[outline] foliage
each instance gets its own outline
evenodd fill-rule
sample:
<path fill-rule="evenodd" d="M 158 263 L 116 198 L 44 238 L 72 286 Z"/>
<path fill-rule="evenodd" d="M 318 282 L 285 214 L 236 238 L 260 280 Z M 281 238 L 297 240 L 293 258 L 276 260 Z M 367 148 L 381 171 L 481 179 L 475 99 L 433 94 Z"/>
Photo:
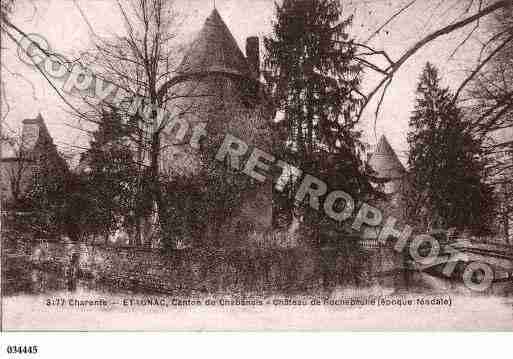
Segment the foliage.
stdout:
<path fill-rule="evenodd" d="M 204 138 L 200 145 L 200 149 L 186 152 L 189 163 L 187 170 L 180 170 L 177 163 L 172 164 L 176 169 L 168 178 L 160 178 L 163 187 L 163 204 L 160 219 L 164 234 L 164 245 L 171 248 L 176 246 L 176 239 L 188 239 L 188 245 L 196 247 L 220 247 L 244 238 L 253 230 L 251 220 L 234 223 L 236 218 L 240 219 L 240 210 L 248 195 L 262 189 L 261 185 L 247 175 L 241 172 L 242 168 L 234 169 L 226 162 L 221 162 L 216 159 L 216 155 L 226 135 L 230 133 L 242 137 L 241 133 L 252 134 L 253 143 L 246 141 L 260 148 L 266 148 L 264 133 L 267 127 L 261 124 L 265 119 L 259 116 L 258 111 L 253 108 L 249 110 L 237 99 L 219 101 L 220 108 L 211 112 L 222 114 L 207 124 L 206 130 L 209 135 Z M 225 237 L 228 233 L 232 233 L 229 238 Z M 236 128 L 231 126 L 241 126 Z"/>
<path fill-rule="evenodd" d="M 491 191 L 489 187 L 483 183 L 483 163 L 481 155 L 480 143 L 474 139 L 469 130 L 469 123 L 465 121 L 459 108 L 454 104 L 452 95 L 448 89 L 441 87 L 437 69 L 428 62 L 419 80 L 415 109 L 410 119 L 410 131 L 408 135 L 408 142 L 410 146 L 409 163 L 411 174 L 411 183 L 414 189 L 422 198 L 420 202 L 430 217 L 432 222 L 425 225 L 440 226 L 447 228 L 471 229 L 478 232 L 486 229 L 490 217 L 493 213 Z M 419 218 L 413 215 L 409 218 Z"/>
<path fill-rule="evenodd" d="M 67 234 L 73 241 L 99 237 L 105 239 L 119 229 L 129 229 L 135 226 L 135 221 L 147 213 L 151 208 L 151 201 L 148 201 L 149 195 L 148 174 L 134 161 L 131 149 L 127 147 L 127 127 L 122 124 L 120 116 L 113 112 L 105 112 L 101 124 L 93 134 L 90 149 L 83 154 L 78 170 L 73 172 L 62 170 L 62 166 L 53 165 L 49 159 L 41 158 L 27 196 L 32 210 L 34 211 L 37 225 L 43 232 L 57 234 Z"/>
<path fill-rule="evenodd" d="M 88 168 L 85 187 L 83 187 L 84 193 L 89 200 L 90 205 L 84 214 L 93 221 L 89 227 L 96 228 L 96 232 L 107 234 L 112 233 L 118 229 L 134 227 L 138 218 L 148 213 L 151 209 L 151 200 L 148 199 L 149 191 L 148 171 L 142 164 L 135 161 L 129 138 L 132 130 L 122 122 L 121 118 L 115 110 L 111 112 L 104 112 L 103 119 L 91 142 L 89 150 L 85 153 L 83 160 Z"/>
<path fill-rule="evenodd" d="M 38 232 L 46 235 L 63 233 L 69 223 L 68 218 L 68 206 L 69 200 L 68 193 L 70 177 L 66 163 L 60 158 L 53 158 L 50 151 L 42 151 L 36 161 L 32 174 L 29 187 L 24 199 L 25 209 L 32 212 L 32 220 Z"/>
<path fill-rule="evenodd" d="M 500 230 L 508 240 L 513 241 L 513 232 L 511 228 L 513 221 L 513 162 L 513 11 L 513 7 L 511 6 L 497 13 L 489 22 L 486 31 L 491 36 L 487 53 L 494 55 L 472 81 L 470 89 L 467 93 L 466 111 L 472 120 L 472 130 L 475 135 L 482 140 L 484 153 L 486 157 L 486 172 L 488 182 L 493 185 L 499 202 L 499 211 L 497 219 L 501 221 Z"/>
<path fill-rule="evenodd" d="M 288 0 L 276 6 L 276 21 L 273 27 L 273 36 L 265 39 L 267 78 L 272 94 L 282 118 L 275 126 L 275 152 L 288 155 L 288 160 L 305 171 L 316 174 L 330 185 L 340 187 L 358 199 L 373 191 L 369 181 L 369 169 L 365 167 L 360 156 L 363 146 L 360 140 L 362 134 L 356 128 L 358 111 L 363 99 L 359 91 L 362 73 L 360 65 L 355 60 L 355 48 L 346 29 L 351 25 L 352 18 L 342 19 L 342 11 L 339 1 L 330 0 L 296 1 Z M 278 208 L 292 208 L 285 203 L 279 203 Z M 293 200 L 285 197 L 277 199 L 281 202 Z"/>

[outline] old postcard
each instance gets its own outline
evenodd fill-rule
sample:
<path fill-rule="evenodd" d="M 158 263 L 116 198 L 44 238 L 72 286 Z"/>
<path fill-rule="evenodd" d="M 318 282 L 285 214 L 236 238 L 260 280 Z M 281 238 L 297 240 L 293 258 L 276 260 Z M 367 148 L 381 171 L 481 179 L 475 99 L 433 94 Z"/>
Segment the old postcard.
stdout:
<path fill-rule="evenodd" d="M 1 329 L 5 331 L 115 331 L 235 330 L 250 331 L 305 330 L 513 330 L 513 6 L 511 0 L 383 1 L 315 0 L 55 0 L 43 1 L 5 0 L 1 6 Z M 11 353 L 31 353 L 32 347 L 12 346 Z"/>

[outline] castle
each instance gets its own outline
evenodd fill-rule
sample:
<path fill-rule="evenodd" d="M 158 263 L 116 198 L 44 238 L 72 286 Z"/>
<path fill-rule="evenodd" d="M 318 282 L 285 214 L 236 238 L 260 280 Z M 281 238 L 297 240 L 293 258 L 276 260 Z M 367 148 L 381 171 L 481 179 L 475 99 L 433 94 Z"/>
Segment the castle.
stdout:
<path fill-rule="evenodd" d="M 54 169 L 55 176 L 67 170 L 67 166 L 65 162 L 58 153 L 41 113 L 36 118 L 23 120 L 23 125 L 21 138 L 7 140 L 2 138 L 1 175 L 1 180 L 0 184 L 2 204 L 8 208 L 23 198 L 30 185 L 34 174 L 42 167 Z"/>
<path fill-rule="evenodd" d="M 181 118 L 192 126 L 203 125 L 208 135 L 205 141 L 215 142 L 220 136 L 231 135 L 264 151 L 271 152 L 270 125 L 274 117 L 273 108 L 265 95 L 260 80 L 259 41 L 257 37 L 248 37 L 245 56 L 238 46 L 236 41 L 218 12 L 215 8 L 205 22 L 201 30 L 189 48 L 177 70 L 177 75 L 167 90 L 169 97 L 173 97 L 171 112 L 172 116 Z M 222 233 L 231 233 L 239 231 L 263 233 L 270 228 L 272 220 L 272 183 L 267 183 L 257 188 L 249 188 L 242 191 L 243 203 L 239 208 L 231 208 L 231 218 L 227 218 Z M 164 150 L 161 157 L 160 169 L 163 174 L 171 177 L 177 173 L 192 175 L 196 174 L 201 166 L 201 156 L 198 150 L 175 140 L 173 129 L 165 129 L 161 137 L 161 143 Z"/>

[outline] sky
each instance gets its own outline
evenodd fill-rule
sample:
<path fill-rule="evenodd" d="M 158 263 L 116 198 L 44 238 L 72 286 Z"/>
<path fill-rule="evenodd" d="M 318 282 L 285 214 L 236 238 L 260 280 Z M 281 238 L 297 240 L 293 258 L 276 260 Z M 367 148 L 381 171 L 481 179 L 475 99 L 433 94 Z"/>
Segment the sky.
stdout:
<path fill-rule="evenodd" d="M 409 117 L 414 105 L 415 91 L 418 78 L 427 60 L 439 67 L 444 85 L 456 88 L 477 58 L 479 46 L 479 33 L 458 50 L 454 57 L 449 56 L 471 29 L 471 26 L 437 40 L 420 51 L 401 68 L 388 90 L 378 117 L 373 116 L 377 104 L 370 104 L 359 125 L 363 132 L 365 141 L 372 145 L 384 134 L 398 154 L 402 162 L 406 161 L 408 148 L 406 139 Z M 36 33 L 46 38 L 53 50 L 64 55 L 75 55 L 92 47 L 91 32 L 104 36 L 123 31 L 122 18 L 114 0 L 19 0 L 11 20 L 28 33 Z M 2 114 L 7 114 L 3 132 L 19 132 L 23 118 L 35 118 L 40 111 L 58 148 L 65 152 L 76 151 L 75 144 L 82 146 L 88 141 L 83 132 L 69 127 L 73 122 L 66 106 L 38 72 L 18 60 L 13 42 L 3 41 L 2 64 L 2 76 L 7 94 L 2 103 Z M 398 16 L 367 44 L 386 51 L 394 60 L 407 49 L 425 35 L 458 19 L 462 11 L 463 2 L 459 0 L 417 0 L 414 4 Z M 261 38 L 271 35 L 275 9 L 274 0 L 215 0 L 215 6 L 243 50 L 247 36 L 257 35 Z M 354 15 L 353 24 L 349 31 L 351 37 L 363 42 L 400 8 L 412 0 L 342 0 L 344 17 Z M 184 20 L 180 30 L 180 41 L 190 41 L 214 7 L 214 0 L 175 0 L 175 7 L 183 16 Z M 363 89 L 368 90 L 380 78 L 368 71 L 364 76 Z M 8 104 L 8 114 L 5 100 Z"/>

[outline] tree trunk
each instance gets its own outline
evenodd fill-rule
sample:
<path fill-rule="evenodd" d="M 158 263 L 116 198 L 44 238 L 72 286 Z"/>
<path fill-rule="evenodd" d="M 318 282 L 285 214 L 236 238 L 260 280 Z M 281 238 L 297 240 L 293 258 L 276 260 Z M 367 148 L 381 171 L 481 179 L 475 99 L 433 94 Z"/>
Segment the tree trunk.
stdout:
<path fill-rule="evenodd" d="M 154 204 L 156 204 L 156 213 L 159 219 L 160 218 L 164 209 L 162 201 L 162 193 L 161 184 L 159 180 L 159 169 L 160 147 L 160 133 L 156 131 L 152 134 L 151 155 L 151 161 L 150 168 L 151 178 L 151 182 L 153 197 Z M 158 218 L 156 222 L 158 223 Z"/>

